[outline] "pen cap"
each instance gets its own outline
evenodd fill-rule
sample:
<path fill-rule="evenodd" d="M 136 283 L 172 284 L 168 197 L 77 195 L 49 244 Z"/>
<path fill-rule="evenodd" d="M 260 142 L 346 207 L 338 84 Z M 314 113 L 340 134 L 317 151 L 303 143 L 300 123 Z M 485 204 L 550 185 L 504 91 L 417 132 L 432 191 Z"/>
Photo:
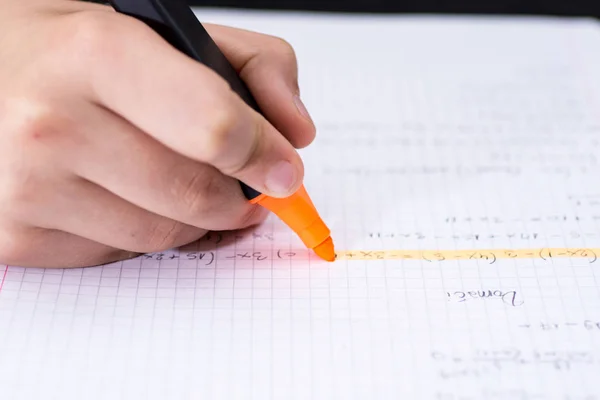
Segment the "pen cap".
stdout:
<path fill-rule="evenodd" d="M 286 198 L 275 198 L 262 194 L 250 202 L 254 204 L 259 204 L 274 213 L 296 233 L 307 247 L 313 249 L 330 237 L 330 230 L 322 220 L 317 211 L 303 184 L 296 193 Z"/>

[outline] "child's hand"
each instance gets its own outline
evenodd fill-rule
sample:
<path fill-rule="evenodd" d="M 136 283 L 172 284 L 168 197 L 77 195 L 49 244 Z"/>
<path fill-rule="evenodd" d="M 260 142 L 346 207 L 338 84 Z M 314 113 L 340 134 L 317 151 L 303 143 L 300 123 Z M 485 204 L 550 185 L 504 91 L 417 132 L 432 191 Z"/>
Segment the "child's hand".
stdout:
<path fill-rule="evenodd" d="M 262 208 L 250 205 L 241 192 L 237 179 L 271 196 L 289 196 L 300 186 L 303 176 L 303 164 L 294 148 L 304 147 L 314 139 L 314 127 L 297 96 L 297 70 L 294 52 L 283 40 L 230 28 L 206 25 L 210 33 L 244 79 L 272 124 L 249 108 L 217 74 L 172 48 L 148 27 L 105 6 L 65 0 L 0 0 L 0 191 L 0 263 L 23 266 L 52 267 L 87 266 L 111 262 L 145 252 L 159 251 L 185 244 L 202 237 L 208 230 L 236 229 L 258 223 L 266 216 Z"/>

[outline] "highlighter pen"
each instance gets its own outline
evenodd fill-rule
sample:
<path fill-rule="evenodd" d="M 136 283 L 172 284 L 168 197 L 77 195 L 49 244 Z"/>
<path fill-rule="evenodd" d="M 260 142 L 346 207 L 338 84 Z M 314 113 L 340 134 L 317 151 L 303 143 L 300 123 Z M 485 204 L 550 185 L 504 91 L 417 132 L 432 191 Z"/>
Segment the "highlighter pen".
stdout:
<path fill-rule="evenodd" d="M 174 47 L 188 56 L 212 69 L 229 83 L 233 91 L 237 93 L 247 105 L 263 115 L 256 101 L 245 84 L 184 0 L 108 0 L 116 11 L 144 22 Z M 274 213 L 296 233 L 304 244 L 324 260 L 335 261 L 335 252 L 329 229 L 319 215 L 303 184 L 296 193 L 286 198 L 274 198 L 261 193 L 241 182 L 240 183 L 243 194 L 252 204 L 259 204 Z"/>

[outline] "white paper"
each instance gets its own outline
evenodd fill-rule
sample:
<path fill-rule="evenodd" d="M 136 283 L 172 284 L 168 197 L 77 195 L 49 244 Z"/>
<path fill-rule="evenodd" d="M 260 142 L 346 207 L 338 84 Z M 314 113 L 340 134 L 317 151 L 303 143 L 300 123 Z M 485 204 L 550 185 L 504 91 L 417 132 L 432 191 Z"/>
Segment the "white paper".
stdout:
<path fill-rule="evenodd" d="M 253 230 L 225 235 L 211 234 L 207 240 L 181 249 L 96 268 L 52 270 L 0 266 L 0 399 L 261 399 L 420 399 L 445 400 L 498 399 L 600 400 L 600 271 L 594 249 L 600 248 L 600 168 L 600 30 L 595 22 L 545 19 L 370 17 L 198 10 L 199 19 L 247 28 L 284 37 L 297 49 L 302 96 L 318 127 L 317 141 L 301 152 L 306 165 L 306 184 L 341 253 L 355 252 L 357 259 L 325 263 L 307 252 L 292 232 L 274 218 Z M 393 259 L 393 254 L 421 249 L 430 259 Z M 384 260 L 371 259 L 362 252 L 387 250 Z M 532 256 L 512 258 L 507 250 L 539 252 Z M 573 257 L 558 256 L 562 248 L 573 252 Z"/>

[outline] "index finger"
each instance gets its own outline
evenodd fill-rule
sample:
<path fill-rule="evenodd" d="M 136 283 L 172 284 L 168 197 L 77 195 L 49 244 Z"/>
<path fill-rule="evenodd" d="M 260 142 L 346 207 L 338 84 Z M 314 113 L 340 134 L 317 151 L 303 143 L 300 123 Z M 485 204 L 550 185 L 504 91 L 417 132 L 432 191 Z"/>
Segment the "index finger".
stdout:
<path fill-rule="evenodd" d="M 281 197 L 290 195 L 299 188 L 303 175 L 302 161 L 293 146 L 265 119 L 245 104 L 230 88 L 226 81 L 209 68 L 179 52 L 143 23 L 118 13 L 99 13 L 93 18 L 87 18 L 81 27 L 86 37 L 89 56 L 94 62 L 84 63 L 88 69 L 77 72 L 88 77 L 84 82 L 89 82 L 88 94 L 93 101 L 115 112 L 164 145 L 181 154 L 198 161 L 211 164 L 225 174 L 237 178 L 255 189 L 272 196 Z"/>
<path fill-rule="evenodd" d="M 205 28 L 212 36 L 224 54 L 246 83 L 267 118 L 295 147 L 300 148 L 308 146 L 315 138 L 315 126 L 305 106 L 300 97 L 300 90 L 298 82 L 298 65 L 294 49 L 290 44 L 281 38 L 249 31 L 211 24 L 204 24 Z"/>

